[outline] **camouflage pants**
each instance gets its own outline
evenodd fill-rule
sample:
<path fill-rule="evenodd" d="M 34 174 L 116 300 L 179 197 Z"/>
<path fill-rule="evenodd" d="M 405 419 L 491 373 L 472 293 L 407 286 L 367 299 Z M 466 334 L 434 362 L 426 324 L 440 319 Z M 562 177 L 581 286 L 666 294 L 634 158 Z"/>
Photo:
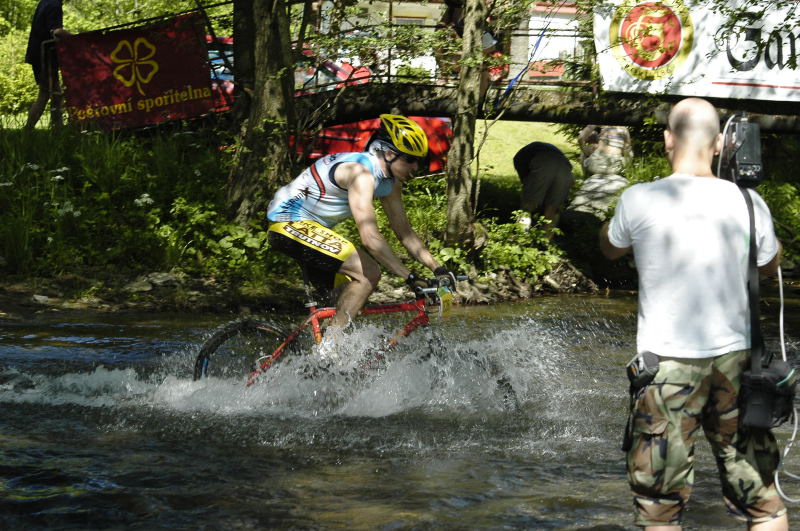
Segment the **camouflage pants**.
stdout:
<path fill-rule="evenodd" d="M 637 397 L 632 418 L 633 444 L 627 455 L 628 478 L 633 492 L 638 525 L 679 525 L 693 485 L 694 440 L 701 426 L 716 458 L 725 505 L 736 518 L 753 523 L 768 521 L 785 513 L 785 508 L 774 486 L 774 472 L 779 462 L 779 454 L 775 438 L 769 430 L 753 430 L 738 426 L 737 397 L 740 385 L 740 375 L 749 358 L 749 351 L 737 351 L 713 358 L 693 359 L 661 357 L 658 371 L 654 379 Z"/>

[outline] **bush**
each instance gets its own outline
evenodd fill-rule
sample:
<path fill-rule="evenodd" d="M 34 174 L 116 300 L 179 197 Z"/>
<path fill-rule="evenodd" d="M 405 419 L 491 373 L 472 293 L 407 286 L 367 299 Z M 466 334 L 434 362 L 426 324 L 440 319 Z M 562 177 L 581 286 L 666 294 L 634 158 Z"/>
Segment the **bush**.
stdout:
<path fill-rule="evenodd" d="M 482 269 L 486 272 L 495 272 L 506 269 L 514 273 L 515 277 L 522 280 L 537 280 L 549 272 L 560 262 L 562 253 L 552 242 L 548 234 L 549 230 L 558 230 L 549 228 L 549 222 L 541 218 L 528 231 L 518 222 L 519 218 L 528 214 L 522 211 L 514 211 L 515 220 L 511 223 L 497 223 L 493 218 L 484 222 L 488 232 L 488 240 L 487 244 L 480 254 Z"/>
<path fill-rule="evenodd" d="M 0 38 L 0 114 L 16 114 L 26 112 L 35 99 L 38 91 L 30 65 L 24 62 L 25 48 L 27 41 L 27 33 L 20 31 L 13 31 Z"/>
<path fill-rule="evenodd" d="M 758 192 L 769 205 L 774 221 L 776 233 L 784 248 L 784 257 L 794 264 L 800 263 L 800 251 L 798 239 L 800 232 L 800 191 L 795 184 L 785 182 L 783 183 L 768 181 L 758 186 Z"/>
<path fill-rule="evenodd" d="M 413 83 L 418 82 L 421 80 L 431 80 L 431 72 L 423 67 L 417 67 L 405 64 L 399 66 L 396 71 L 395 75 L 400 82 L 406 82 Z"/>
<path fill-rule="evenodd" d="M 44 274 L 80 267 L 109 267 L 136 270 L 180 268 L 218 274 L 222 272 L 240 273 L 243 268 L 242 258 L 252 247 L 254 238 L 264 240 L 263 236 L 226 225 L 221 215 L 224 205 L 225 162 L 212 132 L 184 133 L 158 132 L 145 137 L 116 133 L 82 132 L 67 128 L 60 131 L 0 130 L 0 145 L 5 155 L 0 162 L 0 174 L 9 176 L 0 186 L 0 234 L 3 244 L 4 269 L 11 273 Z"/>
<path fill-rule="evenodd" d="M 267 260 L 268 251 L 266 231 L 255 226 L 245 227 L 228 222 L 216 211 L 214 205 L 209 203 L 191 203 L 179 196 L 171 207 L 168 221 L 162 223 L 154 215 L 152 228 L 160 240 L 165 253 L 163 268 L 176 269 L 207 277 L 235 278 L 240 279 L 257 274 Z"/>

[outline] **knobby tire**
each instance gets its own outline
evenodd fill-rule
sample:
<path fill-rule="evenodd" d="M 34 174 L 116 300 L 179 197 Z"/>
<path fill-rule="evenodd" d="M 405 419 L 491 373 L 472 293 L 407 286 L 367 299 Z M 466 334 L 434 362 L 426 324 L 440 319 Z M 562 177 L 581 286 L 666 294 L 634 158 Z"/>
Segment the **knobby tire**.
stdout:
<path fill-rule="evenodd" d="M 269 356 L 283 341 L 287 335 L 284 331 L 270 322 L 253 319 L 244 319 L 225 324 L 216 330 L 203 344 L 197 357 L 194 369 L 194 380 L 207 376 L 212 376 L 222 378 L 243 378 L 249 375 L 255 367 L 258 359 L 264 356 Z M 284 355 L 290 355 L 289 345 Z"/>

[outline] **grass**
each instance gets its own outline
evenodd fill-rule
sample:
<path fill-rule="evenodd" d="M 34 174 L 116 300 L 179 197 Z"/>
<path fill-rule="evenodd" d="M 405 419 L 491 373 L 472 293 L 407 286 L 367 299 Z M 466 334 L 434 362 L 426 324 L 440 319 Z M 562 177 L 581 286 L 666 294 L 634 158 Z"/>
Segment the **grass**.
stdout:
<path fill-rule="evenodd" d="M 580 151 L 576 140 L 567 137 L 558 132 L 558 124 L 539 122 L 498 121 L 486 129 L 485 122 L 479 122 L 476 128 L 476 148 L 483 142 L 478 159 L 480 171 L 481 186 L 478 203 L 478 210 L 484 215 L 497 217 L 502 221 L 511 220 L 511 213 L 518 208 L 521 185 L 513 166 L 513 158 L 517 151 L 531 142 L 536 141 L 551 143 L 563 151 L 573 164 L 573 170 L 577 176 L 581 174 L 579 158 Z"/>
<path fill-rule="evenodd" d="M 577 142 L 560 134 L 557 129 L 558 124 L 538 122 L 498 121 L 490 126 L 486 135 L 486 139 L 480 154 L 480 165 L 483 176 L 490 179 L 517 178 L 512 162 L 515 153 L 530 142 L 539 141 L 553 144 L 560 149 L 572 160 L 577 160 L 579 152 Z M 482 121 L 477 127 L 476 146 L 480 144 L 486 130 Z"/>

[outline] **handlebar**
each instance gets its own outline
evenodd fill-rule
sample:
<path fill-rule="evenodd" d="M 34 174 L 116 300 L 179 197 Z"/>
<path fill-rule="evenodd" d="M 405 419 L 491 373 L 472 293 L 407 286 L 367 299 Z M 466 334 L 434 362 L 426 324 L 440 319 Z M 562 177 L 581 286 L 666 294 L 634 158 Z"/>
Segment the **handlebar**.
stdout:
<path fill-rule="evenodd" d="M 418 296 L 425 296 L 436 295 L 439 287 L 448 287 L 452 285 L 452 283 L 449 277 L 441 277 L 437 278 L 427 279 L 426 281 L 429 287 L 425 288 L 415 288 L 414 291 Z M 470 280 L 469 279 L 468 275 L 457 275 L 455 280 L 460 281 Z"/>

